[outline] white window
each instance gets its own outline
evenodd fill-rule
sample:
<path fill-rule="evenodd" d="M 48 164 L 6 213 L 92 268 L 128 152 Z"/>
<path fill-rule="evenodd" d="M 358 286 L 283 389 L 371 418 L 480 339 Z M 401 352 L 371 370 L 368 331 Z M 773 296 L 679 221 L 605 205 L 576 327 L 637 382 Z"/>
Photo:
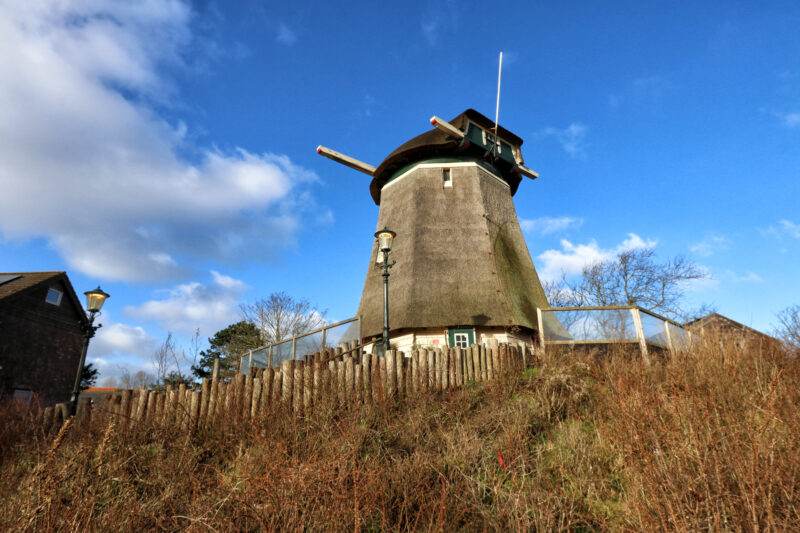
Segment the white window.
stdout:
<path fill-rule="evenodd" d="M 58 290 L 53 288 L 49 288 L 46 298 L 46 302 L 56 306 L 60 305 L 63 294 L 62 292 Z"/>
<path fill-rule="evenodd" d="M 454 342 L 456 347 L 463 348 L 465 349 L 469 347 L 469 338 L 468 334 L 464 333 L 454 333 Z"/>
<path fill-rule="evenodd" d="M 452 184 L 451 169 L 447 168 L 442 170 L 443 187 L 447 188 L 451 188 Z"/>

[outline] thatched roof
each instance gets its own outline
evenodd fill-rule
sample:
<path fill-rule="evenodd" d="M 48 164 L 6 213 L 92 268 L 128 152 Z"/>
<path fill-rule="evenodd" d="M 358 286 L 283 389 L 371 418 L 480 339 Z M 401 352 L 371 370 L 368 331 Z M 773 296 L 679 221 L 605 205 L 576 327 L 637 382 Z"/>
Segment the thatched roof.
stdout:
<path fill-rule="evenodd" d="M 508 185 L 479 165 L 451 167 L 453 188 L 442 188 L 442 168 L 417 167 L 409 174 L 384 188 L 377 228 L 388 227 L 397 233 L 390 259 L 397 262 L 390 272 L 390 329 L 468 326 L 521 326 L 537 330 L 536 307 L 547 308 L 547 302 L 520 228 Z M 363 333 L 366 338 L 381 333 L 383 315 L 383 294 L 381 272 L 375 265 L 378 249 L 374 244 L 358 313 L 364 317 Z"/>
<path fill-rule="evenodd" d="M 376 204 L 380 205 L 381 190 L 397 173 L 412 163 L 426 159 L 454 156 L 464 159 L 482 160 L 486 150 L 480 147 L 461 142 L 438 129 L 434 128 L 411 139 L 393 151 L 375 170 L 370 187 L 371 194 Z M 482 114 L 472 109 L 468 109 L 450 121 L 450 124 L 463 131 L 468 120 L 487 130 L 494 130 L 494 123 Z M 512 168 L 501 161 L 489 162 L 495 166 L 494 171 L 510 184 L 512 197 L 516 190 L 522 177 L 511 172 Z M 498 124 L 498 137 L 514 146 L 520 146 L 523 140 Z"/>

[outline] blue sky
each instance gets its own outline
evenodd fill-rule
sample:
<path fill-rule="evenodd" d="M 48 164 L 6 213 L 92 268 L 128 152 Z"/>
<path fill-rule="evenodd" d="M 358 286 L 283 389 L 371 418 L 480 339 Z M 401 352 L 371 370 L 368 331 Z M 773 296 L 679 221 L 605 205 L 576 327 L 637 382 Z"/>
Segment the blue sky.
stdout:
<path fill-rule="evenodd" d="M 723 315 L 770 332 L 776 312 L 800 301 L 796 266 L 800 259 L 800 38 L 800 5 L 794 2 L 672 2 L 657 6 L 642 2 L 474 3 L 470 2 L 364 3 L 344 7 L 326 2 L 111 2 L 103 1 L 41 2 L 11 1 L 0 7 L 0 271 L 66 270 L 79 293 L 100 285 L 111 294 L 89 355 L 106 376 L 148 367 L 150 355 L 169 330 L 188 348 L 188 337 L 198 328 L 203 339 L 239 318 L 238 305 L 280 290 L 311 301 L 335 320 L 353 316 L 358 305 L 378 212 L 368 192 L 369 178 L 315 154 L 319 143 L 375 165 L 400 144 L 427 129 L 430 115 L 451 118 L 470 106 L 490 116 L 494 113 L 498 51 L 504 52 L 500 123 L 524 139 L 523 156 L 541 178 L 523 183 L 514 199 L 533 260 L 543 278 L 578 272 L 583 264 L 631 245 L 653 245 L 660 259 L 686 254 L 712 277 L 688 288 L 687 304 L 712 303 Z"/>

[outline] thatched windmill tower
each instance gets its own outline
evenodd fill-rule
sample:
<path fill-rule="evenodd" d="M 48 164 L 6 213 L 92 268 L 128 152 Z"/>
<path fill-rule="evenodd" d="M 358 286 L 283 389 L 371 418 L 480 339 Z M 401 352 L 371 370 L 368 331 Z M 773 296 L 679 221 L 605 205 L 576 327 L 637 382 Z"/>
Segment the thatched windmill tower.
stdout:
<path fill-rule="evenodd" d="M 538 329 L 536 308 L 547 308 L 547 301 L 521 231 L 512 199 L 523 177 L 536 178 L 537 174 L 525 167 L 520 150 L 522 139 L 500 126 L 494 135 L 495 124 L 477 111 L 469 109 L 449 122 L 433 117 L 430 122 L 436 127 L 410 140 L 395 150 L 376 168 L 320 146 L 319 153 L 371 176 L 370 192 L 376 204 L 380 206 L 377 228 L 388 227 L 397 233 L 390 260 L 396 260 L 389 287 L 392 346 L 401 349 L 414 345 L 464 345 L 496 338 L 500 341 L 517 339 L 530 342 L 533 332 Z M 365 339 L 381 335 L 383 316 L 383 283 L 376 261 L 380 259 L 376 242 L 373 247 L 358 313 L 363 316 L 362 332 Z"/>

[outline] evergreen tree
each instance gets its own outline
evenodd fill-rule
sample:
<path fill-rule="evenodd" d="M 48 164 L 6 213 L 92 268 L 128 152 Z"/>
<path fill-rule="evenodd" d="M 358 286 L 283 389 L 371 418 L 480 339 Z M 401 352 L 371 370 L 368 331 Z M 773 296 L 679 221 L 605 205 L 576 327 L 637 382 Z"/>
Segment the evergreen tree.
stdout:
<path fill-rule="evenodd" d="M 93 366 L 93 363 L 88 363 L 82 368 L 80 385 L 80 389 L 83 390 L 93 386 L 96 382 L 98 378 L 98 369 Z"/>
<path fill-rule="evenodd" d="M 225 328 L 215 333 L 213 337 L 209 338 L 209 345 L 208 349 L 200 352 L 200 358 L 197 365 L 192 365 L 192 374 L 199 379 L 210 378 L 212 375 L 215 357 L 219 357 L 220 361 L 219 377 L 224 380 L 235 374 L 238 366 L 239 356 L 245 352 L 263 345 L 262 339 L 258 328 L 250 322 L 240 321 Z"/>

